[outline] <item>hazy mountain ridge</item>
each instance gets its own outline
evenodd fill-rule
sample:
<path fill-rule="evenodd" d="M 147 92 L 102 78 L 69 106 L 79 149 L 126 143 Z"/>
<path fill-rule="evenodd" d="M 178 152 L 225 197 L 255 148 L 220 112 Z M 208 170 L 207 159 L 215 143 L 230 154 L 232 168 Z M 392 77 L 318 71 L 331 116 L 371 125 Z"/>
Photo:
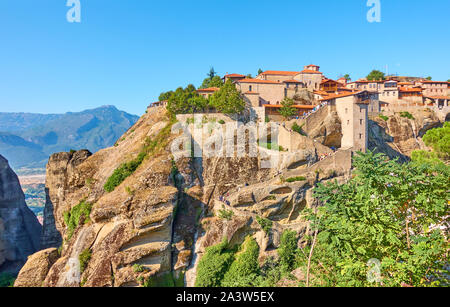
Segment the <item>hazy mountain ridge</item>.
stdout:
<path fill-rule="evenodd" d="M 98 108 L 75 113 L 71 112 L 64 114 L 54 114 L 0 113 L 0 132 L 0 147 L 0 151 L 9 161 L 13 168 L 42 168 L 52 153 L 63 151 L 68 151 L 72 149 L 88 149 L 93 152 L 113 145 L 115 141 L 137 121 L 139 117 L 119 110 L 113 106 L 103 106 Z"/>

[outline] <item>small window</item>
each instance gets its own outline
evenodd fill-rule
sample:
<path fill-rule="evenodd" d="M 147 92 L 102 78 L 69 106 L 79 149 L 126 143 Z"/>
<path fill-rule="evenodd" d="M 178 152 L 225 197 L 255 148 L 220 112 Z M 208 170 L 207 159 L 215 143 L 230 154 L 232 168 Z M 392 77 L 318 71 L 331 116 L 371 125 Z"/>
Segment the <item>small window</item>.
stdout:
<path fill-rule="evenodd" d="M 252 90 L 252 86 L 250 84 L 249 89 L 250 93 Z"/>
<path fill-rule="evenodd" d="M 359 134 L 359 138 L 362 139 L 362 134 Z"/>
<path fill-rule="evenodd" d="M 360 119 L 360 125 L 363 125 L 363 121 L 364 120 Z"/>
<path fill-rule="evenodd" d="M 350 120 L 348 120 L 347 123 L 347 125 L 350 125 Z"/>

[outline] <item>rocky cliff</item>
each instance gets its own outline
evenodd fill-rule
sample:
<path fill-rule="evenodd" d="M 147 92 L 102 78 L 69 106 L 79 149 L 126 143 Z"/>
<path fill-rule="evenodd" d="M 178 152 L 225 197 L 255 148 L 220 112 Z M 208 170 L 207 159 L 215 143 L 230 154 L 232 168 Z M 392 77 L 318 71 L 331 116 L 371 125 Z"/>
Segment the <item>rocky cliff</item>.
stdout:
<path fill-rule="evenodd" d="M 306 129 L 313 137 L 296 134 L 291 138 L 292 150 L 280 152 L 259 147 L 260 156 L 185 158 L 174 159 L 171 150 L 178 135 L 170 132 L 173 123 L 161 108 L 152 108 L 112 147 L 92 155 L 86 151 L 54 154 L 47 164 L 47 198 L 43 240 L 43 245 L 50 248 L 33 255 L 19 275 L 15 286 L 77 286 L 114 287 L 176 285 L 194 286 L 197 266 L 207 247 L 220 243 L 225 236 L 232 244 L 241 244 L 249 234 L 255 238 L 260 248 L 260 261 L 276 254 L 282 232 L 287 229 L 295 230 L 300 237 L 310 232 L 303 218 L 304 209 L 319 206 L 311 193 L 317 183 L 335 179 L 345 182 L 351 175 L 352 152 L 343 150 L 334 153 L 326 146 L 336 145 L 341 127 L 334 113 L 329 116 L 316 127 L 311 124 Z M 394 118 L 375 124 L 386 132 L 386 139 L 378 136 L 376 140 L 389 148 L 387 133 L 395 130 Z M 279 161 L 271 168 L 262 168 L 263 162 L 275 154 L 279 154 Z M 120 173 L 122 178 L 112 189 L 105 189 L 105 183 L 110 183 L 111 175 Z M 264 230 L 261 219 L 267 219 L 272 224 L 270 233 Z M 202 132 L 213 138 L 215 129 Z M 285 127 L 279 126 L 279 131 L 288 131 Z M 122 175 L 131 168 L 127 177 Z M 61 249 L 56 250 L 61 241 Z"/>
<path fill-rule="evenodd" d="M 408 161 L 414 150 L 427 150 L 427 146 L 423 143 L 422 138 L 428 130 L 438 127 L 442 124 L 434 112 L 426 109 L 404 114 L 398 113 L 389 113 L 384 116 L 374 117 L 369 123 L 369 149 L 386 153 L 392 158 L 398 158 L 402 161 Z"/>
<path fill-rule="evenodd" d="M 41 227 L 36 217 L 33 213 L 26 205 L 24 196 L 17 176 L 12 170 L 4 157 L 0 156 L 0 272 L 6 272 L 17 273 L 26 261 L 28 256 L 39 250 L 41 230 Z"/>

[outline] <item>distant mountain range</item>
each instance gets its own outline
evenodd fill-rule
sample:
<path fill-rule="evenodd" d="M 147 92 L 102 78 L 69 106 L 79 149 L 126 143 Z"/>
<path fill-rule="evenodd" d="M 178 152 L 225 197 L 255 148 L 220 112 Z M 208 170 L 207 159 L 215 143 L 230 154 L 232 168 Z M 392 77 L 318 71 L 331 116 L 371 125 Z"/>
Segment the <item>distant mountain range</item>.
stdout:
<path fill-rule="evenodd" d="M 93 152 L 113 145 L 119 137 L 137 121 L 139 117 L 119 110 L 113 106 L 104 106 L 97 108 L 76 113 L 56 114 L 7 113 L 0 113 L 0 154 L 6 158 L 14 169 L 27 168 L 27 169 L 44 168 L 49 156 L 57 152 L 82 149 L 87 149 Z"/>

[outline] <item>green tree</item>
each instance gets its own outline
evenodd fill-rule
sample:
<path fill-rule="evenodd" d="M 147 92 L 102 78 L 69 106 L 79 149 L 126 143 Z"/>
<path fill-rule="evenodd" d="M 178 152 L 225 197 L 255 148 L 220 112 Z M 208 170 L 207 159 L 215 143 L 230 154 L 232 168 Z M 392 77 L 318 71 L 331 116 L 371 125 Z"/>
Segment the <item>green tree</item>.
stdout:
<path fill-rule="evenodd" d="M 223 86 L 223 82 L 220 76 L 214 76 L 212 79 L 208 78 L 204 79 L 204 80 L 200 88 L 202 89 L 207 88 L 213 87 L 217 87 L 219 88 Z"/>
<path fill-rule="evenodd" d="M 196 92 L 196 88 L 191 84 L 184 89 L 180 87 L 169 97 L 168 102 L 167 109 L 173 114 L 182 114 L 191 113 L 203 109 L 206 102 L 200 98 L 198 93 Z"/>
<path fill-rule="evenodd" d="M 258 69 L 258 71 L 257 75 L 259 75 L 263 73 L 263 71 L 260 67 L 260 69 Z"/>
<path fill-rule="evenodd" d="M 432 147 L 439 157 L 446 161 L 450 159 L 450 122 L 445 122 L 444 127 L 440 128 L 431 129 L 424 135 L 423 140 L 427 146 Z"/>
<path fill-rule="evenodd" d="M 368 80 L 371 81 L 378 81 L 385 80 L 385 74 L 382 72 L 378 70 L 372 70 L 367 77 Z"/>
<path fill-rule="evenodd" d="M 402 164 L 388 159 L 385 155 L 370 152 L 366 154 L 360 153 L 354 158 L 355 177 L 345 184 L 340 184 L 336 181 L 325 185 L 319 184 L 313 194 L 325 205 L 309 216 L 313 228 L 320 231 L 311 257 L 311 269 L 314 284 L 328 286 L 401 286 L 405 284 L 413 286 L 431 286 L 442 285 L 445 281 L 442 274 L 448 258 L 448 243 L 440 227 L 444 225 L 448 215 L 449 184 L 450 176 L 449 168 L 437 169 L 431 164 L 410 163 Z M 371 259 L 378 259 L 380 263 L 379 281 L 371 283 L 367 273 L 378 272 L 367 266 Z M 310 246 L 303 254 L 308 255 L 311 250 Z"/>
<path fill-rule="evenodd" d="M 234 251 L 229 249 L 228 242 L 225 237 L 221 244 L 213 246 L 207 248 L 205 252 L 198 265 L 197 271 L 197 275 L 195 285 L 197 287 L 220 287 L 225 274 L 228 270 L 230 266 L 234 259 Z"/>
<path fill-rule="evenodd" d="M 244 242 L 241 247 L 241 251 L 238 252 L 234 260 L 229 269 L 224 276 L 222 283 L 222 287 L 248 287 L 253 286 L 259 272 L 259 265 L 258 261 L 259 253 L 259 247 L 255 239 L 250 236 L 248 236 Z"/>
<path fill-rule="evenodd" d="M 350 76 L 350 74 L 346 74 L 343 76 L 347 81 L 348 82 L 352 80 Z"/>
<path fill-rule="evenodd" d="M 161 93 L 158 99 L 160 100 L 158 101 L 167 101 L 173 93 L 173 91 L 167 91 L 169 92 L 165 92 Z"/>
<path fill-rule="evenodd" d="M 210 80 L 211 80 L 215 77 L 217 76 L 217 72 L 215 71 L 213 67 L 211 67 L 209 73 L 207 75 Z"/>
<path fill-rule="evenodd" d="M 298 243 L 297 234 L 295 231 L 285 230 L 282 235 L 280 242 L 280 247 L 278 251 L 280 258 L 280 264 L 283 272 L 288 272 L 292 271 L 295 267 L 297 250 L 297 241 Z"/>
<path fill-rule="evenodd" d="M 431 81 L 433 79 L 431 78 L 433 77 L 429 76 L 425 79 Z"/>
<path fill-rule="evenodd" d="M 281 115 L 286 119 L 287 119 L 297 114 L 297 110 L 293 107 L 294 103 L 294 100 L 289 98 L 285 98 L 281 103 L 282 106 L 279 111 L 280 115 Z"/>
<path fill-rule="evenodd" d="M 235 86 L 230 79 L 220 89 L 220 90 L 213 94 L 210 98 L 210 104 L 214 107 L 220 112 L 226 114 L 237 114 L 242 112 L 245 108 L 245 102 L 242 98 L 239 91 L 237 90 Z"/>

